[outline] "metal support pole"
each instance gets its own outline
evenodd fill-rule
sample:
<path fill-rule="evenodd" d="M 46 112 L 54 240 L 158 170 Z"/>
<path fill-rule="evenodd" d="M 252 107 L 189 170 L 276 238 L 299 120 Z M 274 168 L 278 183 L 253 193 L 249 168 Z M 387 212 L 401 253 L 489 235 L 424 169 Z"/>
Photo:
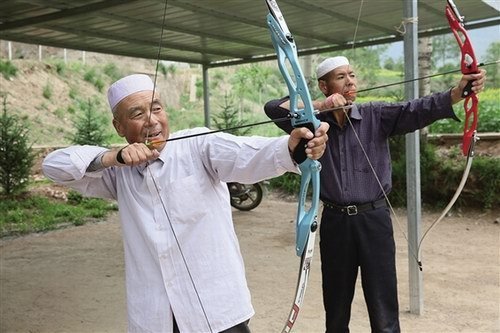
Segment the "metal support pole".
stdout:
<path fill-rule="evenodd" d="M 209 92 L 209 86 L 208 67 L 204 65 L 203 65 L 202 69 L 203 75 L 203 89 L 204 109 L 204 114 L 205 126 L 209 128 L 210 128 L 210 113 Z"/>
<path fill-rule="evenodd" d="M 407 204 L 408 234 L 409 286 L 410 312 L 414 314 L 421 315 L 423 311 L 423 300 L 422 273 L 419 268 L 416 259 L 418 242 L 420 238 L 421 218 L 420 166 L 419 149 L 420 151 L 419 130 L 406 135 L 406 164 L 407 186 Z M 417 0 L 403 0 L 405 22 L 404 49 L 405 80 L 414 79 L 418 73 L 418 19 Z M 418 84 L 415 81 L 405 84 L 405 97 L 407 101 L 418 97 Z"/>

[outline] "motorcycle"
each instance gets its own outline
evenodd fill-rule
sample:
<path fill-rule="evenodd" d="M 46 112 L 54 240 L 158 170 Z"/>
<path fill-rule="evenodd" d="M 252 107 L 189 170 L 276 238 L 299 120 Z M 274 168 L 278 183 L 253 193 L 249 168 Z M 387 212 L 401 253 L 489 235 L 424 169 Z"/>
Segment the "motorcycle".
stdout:
<path fill-rule="evenodd" d="M 230 202 L 232 206 L 239 210 L 246 211 L 252 210 L 258 206 L 261 202 L 263 197 L 264 191 L 264 186 L 261 182 L 253 184 L 243 184 L 235 182 L 227 183 L 230 195 Z"/>

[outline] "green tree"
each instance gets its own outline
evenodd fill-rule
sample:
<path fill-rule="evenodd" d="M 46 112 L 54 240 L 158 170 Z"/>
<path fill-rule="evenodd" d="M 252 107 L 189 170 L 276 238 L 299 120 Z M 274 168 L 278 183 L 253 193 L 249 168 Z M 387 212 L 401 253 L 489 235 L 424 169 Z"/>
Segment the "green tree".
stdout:
<path fill-rule="evenodd" d="M 500 67 L 498 63 L 494 65 L 487 68 L 488 74 L 488 86 L 496 88 L 500 88 Z M 500 58 L 500 42 L 493 42 L 488 46 L 484 60 L 485 63 L 498 61 Z"/>
<path fill-rule="evenodd" d="M 460 50 L 455 39 L 453 35 L 443 35 L 439 36 L 434 36 L 432 39 L 432 51 L 433 49 L 432 57 L 433 67 L 441 68 L 445 66 L 450 63 L 456 65 L 459 61 L 460 54 Z M 442 71 L 440 68 L 438 71 Z"/>
<path fill-rule="evenodd" d="M 381 68 L 380 64 L 382 54 L 387 50 L 388 46 L 386 45 L 379 46 L 375 46 L 359 48 L 345 51 L 337 52 L 332 55 L 344 55 L 349 59 L 350 63 L 354 65 L 356 72 L 360 78 L 359 82 L 362 82 L 364 87 L 374 86 L 378 84 L 378 73 Z"/>
<path fill-rule="evenodd" d="M 385 69 L 394 71 L 396 66 L 396 64 L 393 58 L 391 57 L 390 57 L 386 59 L 385 58 L 383 66 Z"/>
<path fill-rule="evenodd" d="M 212 115 L 213 126 L 217 129 L 222 129 L 233 128 L 244 125 L 246 124 L 243 120 L 239 120 L 239 110 L 237 110 L 231 102 L 231 98 L 226 95 L 224 98 L 224 105 L 221 106 L 222 110 L 216 114 Z M 242 128 L 231 130 L 231 133 L 235 135 L 246 135 L 251 131 L 251 127 L 246 128 Z"/>
<path fill-rule="evenodd" d="M 79 115 L 73 123 L 74 127 L 76 128 L 76 132 L 69 138 L 73 144 L 84 145 L 95 145 L 104 146 L 108 145 L 111 135 L 108 133 L 106 124 L 107 120 L 103 113 L 98 111 L 99 107 L 99 102 L 97 98 L 87 100 L 87 102 L 80 100 L 76 101 L 78 108 L 83 112 L 78 112 Z"/>
<path fill-rule="evenodd" d="M 32 153 L 31 146 L 28 141 L 28 130 L 29 124 L 25 121 L 23 121 L 14 115 L 9 115 L 7 108 L 7 100 L 5 96 L 3 98 L 3 112 L 0 118 L 0 181 L 1 193 L 9 197 L 15 194 L 22 193 L 27 187 L 31 169 L 34 163 L 34 154 Z"/>
<path fill-rule="evenodd" d="M 272 68 L 258 64 L 247 65 L 239 66 L 232 79 L 231 80 L 233 87 L 240 98 L 240 108 L 243 99 L 245 98 L 258 103 L 263 104 L 263 93 L 271 83 L 270 82 L 271 77 L 274 73 Z"/>

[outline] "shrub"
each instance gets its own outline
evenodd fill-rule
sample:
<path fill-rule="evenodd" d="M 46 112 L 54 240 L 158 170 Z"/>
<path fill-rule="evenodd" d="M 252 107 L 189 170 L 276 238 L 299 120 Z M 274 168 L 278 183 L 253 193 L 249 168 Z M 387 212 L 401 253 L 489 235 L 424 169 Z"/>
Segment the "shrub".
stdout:
<path fill-rule="evenodd" d="M 428 207 L 442 209 L 449 201 L 457 189 L 464 171 L 466 160 L 458 149 L 450 151 L 447 156 L 440 156 L 435 147 L 421 139 L 420 152 L 421 178 L 421 195 L 423 203 Z M 500 158 L 495 158 L 478 156 L 473 161 L 472 167 L 464 189 L 456 203 L 455 207 L 469 207 L 489 209 L 500 205 Z M 405 136 L 398 136 L 389 139 L 392 159 L 392 190 L 388 197 L 394 207 L 405 207 L 407 195 L 406 190 L 406 169 Z M 297 194 L 300 186 L 300 175 L 288 173 L 279 177 L 270 180 L 270 188 L 282 191 L 288 194 Z"/>
<path fill-rule="evenodd" d="M 490 89 L 479 95 L 478 118 L 478 132 L 498 132 L 500 128 L 500 89 Z M 455 114 L 463 121 L 459 122 L 451 119 L 444 119 L 436 122 L 429 126 L 429 133 L 463 133 L 464 119 L 465 118 L 463 104 L 461 102 L 454 105 Z"/>
<path fill-rule="evenodd" d="M 85 72 L 84 76 L 84 80 L 88 82 L 93 84 L 98 90 L 100 92 L 102 92 L 105 85 L 105 84 L 102 78 L 102 74 L 98 73 L 98 72 L 95 68 L 91 68 Z"/>
<path fill-rule="evenodd" d="M 466 159 L 458 149 L 452 150 L 445 156 L 440 156 L 433 145 L 421 140 L 420 154 L 421 172 L 421 196 L 424 204 L 433 208 L 443 208 L 450 200 L 458 187 L 465 168 Z M 471 170 L 464 189 L 454 206 L 459 207 L 471 207 L 488 209 L 500 204 L 500 162 L 498 158 L 484 157 L 479 156 L 474 158 Z M 391 141 L 391 150 L 396 152 L 393 156 L 393 187 L 389 198 L 394 206 L 406 206 L 406 163 L 404 151 L 404 137 L 401 141 Z"/>
<path fill-rule="evenodd" d="M 16 76 L 17 74 L 17 67 L 10 61 L 9 60 L 5 61 L 0 59 L 0 72 L 4 77 L 4 78 L 8 80 L 11 78 Z"/>
<path fill-rule="evenodd" d="M 114 63 L 109 63 L 104 66 L 103 71 L 113 82 L 119 80 L 123 75 L 123 74 Z"/>
<path fill-rule="evenodd" d="M 0 216 L 0 237 L 52 230 L 68 224 L 77 225 L 82 225 L 89 221 L 105 218 L 108 212 L 117 210 L 116 204 L 107 200 L 95 198 L 85 198 L 73 191 L 68 191 L 68 202 L 50 199 L 46 197 L 42 196 L 26 194 L 17 198 L 8 198 L 4 200 L 0 200 L 0 211 L 4 212 Z"/>
<path fill-rule="evenodd" d="M 43 91 L 42 93 L 43 97 L 49 100 L 51 99 L 53 93 L 52 91 L 52 87 L 48 81 L 44 87 L 43 86 Z"/>

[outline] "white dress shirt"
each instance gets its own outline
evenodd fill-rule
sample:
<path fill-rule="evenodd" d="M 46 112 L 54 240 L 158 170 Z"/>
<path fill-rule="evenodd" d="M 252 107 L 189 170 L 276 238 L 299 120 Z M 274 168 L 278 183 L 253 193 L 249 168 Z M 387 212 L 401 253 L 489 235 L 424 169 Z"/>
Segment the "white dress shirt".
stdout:
<path fill-rule="evenodd" d="M 118 203 L 124 243 L 129 332 L 148 332 L 161 333 L 172 332 L 172 311 L 181 332 L 197 333 L 222 331 L 249 319 L 254 313 L 245 277 L 244 265 L 233 224 L 228 190 L 225 182 L 233 181 L 251 183 L 280 175 L 287 171 L 298 172 L 288 152 L 288 138 L 239 137 L 220 133 L 168 142 L 161 153 L 160 158 L 149 164 L 135 167 L 112 167 L 96 172 L 85 172 L 94 158 L 107 149 L 93 146 L 76 146 L 58 150 L 48 155 L 42 165 L 46 176 L 56 182 L 69 186 L 88 196 L 117 199 Z M 181 136 L 208 129 L 200 128 L 176 133 L 170 137 Z"/>

